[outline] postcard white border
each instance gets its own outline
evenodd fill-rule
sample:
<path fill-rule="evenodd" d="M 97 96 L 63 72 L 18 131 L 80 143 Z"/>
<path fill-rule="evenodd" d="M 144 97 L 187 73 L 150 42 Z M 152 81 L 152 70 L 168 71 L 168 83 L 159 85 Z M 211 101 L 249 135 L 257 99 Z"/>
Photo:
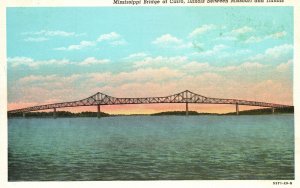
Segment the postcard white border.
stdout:
<path fill-rule="evenodd" d="M 0 0 L 0 187 L 6 188 L 23 187 L 34 188 L 47 187 L 45 188 L 62 187 L 77 187 L 128 187 L 132 188 L 139 187 L 198 187 L 230 187 L 234 188 L 239 187 L 249 187 L 253 188 L 264 187 L 300 187 L 299 180 L 299 157 L 300 151 L 299 147 L 300 137 L 300 119 L 300 109 L 298 108 L 300 104 L 300 78 L 299 51 L 300 39 L 299 35 L 300 31 L 300 25 L 299 21 L 300 13 L 300 4 L 299 0 L 285 0 L 285 3 L 267 3 L 262 4 L 250 3 L 234 3 L 234 6 L 294 6 L 294 78 L 293 82 L 294 86 L 294 94 L 293 94 L 295 110 L 295 180 L 292 181 L 294 185 L 273 185 L 274 180 L 220 180 L 174 181 L 89 181 L 67 182 L 8 182 L 7 173 L 7 91 L 7 77 L 6 54 L 6 8 L 9 7 L 91 7 L 116 6 L 112 4 L 113 0 Z M 233 6 L 233 4 L 201 4 L 200 6 Z M 160 6 L 182 6 L 182 5 L 161 5 Z M 133 6 L 131 5 L 118 5 L 116 7 L 124 6 Z M 197 6 L 189 4 L 184 6 Z"/>

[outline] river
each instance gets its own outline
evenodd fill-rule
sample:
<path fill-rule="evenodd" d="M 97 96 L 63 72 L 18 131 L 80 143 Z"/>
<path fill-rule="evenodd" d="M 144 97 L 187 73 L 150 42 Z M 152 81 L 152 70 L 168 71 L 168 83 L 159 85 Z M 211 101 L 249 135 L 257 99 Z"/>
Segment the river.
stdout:
<path fill-rule="evenodd" d="M 294 115 L 255 115 L 250 116 L 123 116 L 98 118 L 13 118 L 8 120 L 8 181 L 58 181 L 65 180 L 69 181 L 78 180 L 216 180 L 224 179 L 229 180 L 263 180 L 294 179 Z"/>

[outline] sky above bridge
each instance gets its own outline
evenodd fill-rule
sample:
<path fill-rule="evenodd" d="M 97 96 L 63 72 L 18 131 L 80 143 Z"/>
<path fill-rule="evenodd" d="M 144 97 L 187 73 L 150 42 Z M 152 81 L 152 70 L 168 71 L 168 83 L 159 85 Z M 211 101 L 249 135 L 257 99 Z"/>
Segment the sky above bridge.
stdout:
<path fill-rule="evenodd" d="M 18 108 L 41 104 L 77 100 L 88 97 L 99 91 L 115 97 L 131 97 L 164 96 L 180 92 L 187 89 L 199 94 L 210 97 L 244 99 L 293 105 L 293 9 L 289 7 L 158 7 L 117 8 L 107 7 L 87 8 L 7 8 L 7 49 L 8 89 L 8 106 L 10 110 Z M 168 110 L 184 110 L 184 105 L 143 105 L 104 107 L 103 109 L 110 113 L 149 113 Z M 192 105 L 190 109 L 208 112 L 226 112 L 235 110 L 233 106 Z M 86 107 L 69 110 L 92 110 Z"/>

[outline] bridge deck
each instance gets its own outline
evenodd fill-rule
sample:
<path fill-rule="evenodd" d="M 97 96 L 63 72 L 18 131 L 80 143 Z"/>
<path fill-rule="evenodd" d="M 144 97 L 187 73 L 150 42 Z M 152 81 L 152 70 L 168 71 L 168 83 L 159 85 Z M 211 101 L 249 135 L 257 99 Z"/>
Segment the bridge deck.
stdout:
<path fill-rule="evenodd" d="M 69 107 L 86 106 L 112 105 L 133 104 L 146 104 L 169 103 L 188 103 L 211 104 L 227 104 L 242 105 L 253 106 L 274 108 L 278 108 L 291 107 L 290 105 L 276 104 L 263 102 L 242 100 L 236 99 L 227 99 L 206 97 L 186 90 L 182 92 L 168 96 L 164 97 L 156 97 L 134 98 L 118 98 L 107 95 L 99 92 L 87 98 L 81 100 L 75 101 L 58 103 L 50 104 L 35 106 L 8 111 L 8 113 L 26 112 L 43 110 L 61 108 Z"/>

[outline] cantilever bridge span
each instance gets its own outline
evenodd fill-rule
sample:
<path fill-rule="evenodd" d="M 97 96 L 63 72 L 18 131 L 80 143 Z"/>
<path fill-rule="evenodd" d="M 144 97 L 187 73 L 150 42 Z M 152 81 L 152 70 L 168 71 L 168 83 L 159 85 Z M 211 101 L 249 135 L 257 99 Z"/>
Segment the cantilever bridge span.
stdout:
<path fill-rule="evenodd" d="M 53 109 L 54 111 L 54 118 L 56 115 L 56 109 L 59 108 L 71 107 L 84 106 L 97 106 L 98 116 L 100 118 L 100 105 L 111 105 L 134 104 L 144 104 L 167 103 L 186 103 L 186 115 L 188 115 L 188 103 L 211 104 L 232 104 L 236 106 L 236 114 L 239 115 L 239 105 L 255 106 L 262 107 L 266 107 L 271 108 L 273 113 L 276 107 L 277 108 L 291 107 L 290 105 L 276 104 L 263 102 L 242 100 L 236 99 L 227 99 L 206 97 L 192 92 L 186 89 L 185 91 L 175 94 L 163 97 L 156 97 L 134 98 L 119 98 L 110 96 L 99 92 L 87 98 L 81 100 L 75 101 L 58 103 L 35 106 L 8 111 L 8 113 L 23 113 L 24 117 L 26 112 Z"/>

